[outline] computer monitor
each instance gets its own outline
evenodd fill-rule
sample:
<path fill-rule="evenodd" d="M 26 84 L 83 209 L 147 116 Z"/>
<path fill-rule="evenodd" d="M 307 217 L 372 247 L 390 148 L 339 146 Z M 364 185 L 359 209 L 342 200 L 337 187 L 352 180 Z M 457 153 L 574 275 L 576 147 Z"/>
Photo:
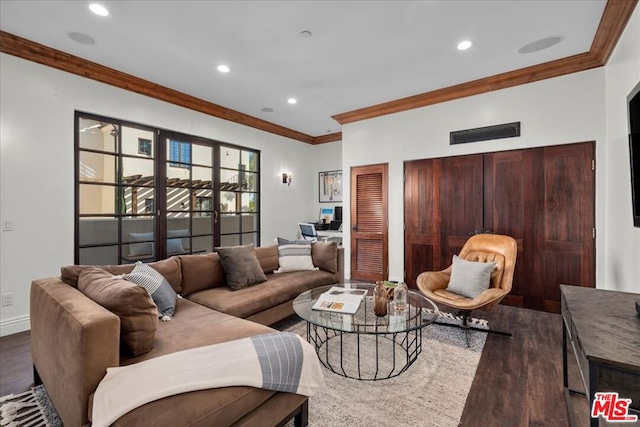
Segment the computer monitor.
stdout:
<path fill-rule="evenodd" d="M 334 218 L 334 207 L 321 207 L 320 209 L 319 222 L 330 223 Z"/>

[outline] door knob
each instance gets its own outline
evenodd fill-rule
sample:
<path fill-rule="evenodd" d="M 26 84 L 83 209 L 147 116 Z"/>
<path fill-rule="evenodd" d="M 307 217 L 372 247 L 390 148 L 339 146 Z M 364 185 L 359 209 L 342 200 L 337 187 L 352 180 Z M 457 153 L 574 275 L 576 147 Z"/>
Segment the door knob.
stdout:
<path fill-rule="evenodd" d="M 353 225 L 351 228 L 352 231 L 357 231 L 357 225 Z"/>

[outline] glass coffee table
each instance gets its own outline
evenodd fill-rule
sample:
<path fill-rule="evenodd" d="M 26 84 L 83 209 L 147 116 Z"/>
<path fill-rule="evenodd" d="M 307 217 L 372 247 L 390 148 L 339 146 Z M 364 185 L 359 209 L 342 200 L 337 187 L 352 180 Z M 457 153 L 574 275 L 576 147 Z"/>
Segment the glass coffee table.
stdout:
<path fill-rule="evenodd" d="M 302 293 L 293 302 L 294 311 L 307 322 L 307 341 L 314 345 L 320 361 L 329 370 L 344 377 L 361 380 L 381 380 L 396 377 L 409 368 L 415 361 L 422 350 L 422 328 L 432 324 L 438 316 L 439 310 L 433 302 L 417 291 L 408 290 L 406 310 L 402 311 L 395 311 L 393 302 L 389 300 L 386 317 L 379 317 L 374 314 L 373 305 L 373 283 L 352 282 L 344 284 L 319 287 Z M 347 314 L 311 309 L 322 293 L 327 291 L 333 286 L 340 286 L 350 289 L 367 289 L 367 294 L 362 300 L 355 314 Z"/>

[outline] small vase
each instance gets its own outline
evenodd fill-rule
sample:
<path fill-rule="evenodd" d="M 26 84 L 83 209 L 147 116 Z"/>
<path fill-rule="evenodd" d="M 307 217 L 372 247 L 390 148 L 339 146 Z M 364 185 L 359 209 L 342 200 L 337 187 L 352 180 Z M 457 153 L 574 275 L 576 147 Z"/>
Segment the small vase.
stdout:
<path fill-rule="evenodd" d="M 374 311 L 375 315 L 379 317 L 383 317 L 387 315 L 388 295 L 386 290 L 382 282 L 378 282 L 375 287 L 373 291 L 374 299 Z"/>
<path fill-rule="evenodd" d="M 403 282 L 399 282 L 397 286 L 394 290 L 394 303 L 395 311 L 399 311 L 401 312 L 405 311 L 407 303 L 407 285 Z"/>

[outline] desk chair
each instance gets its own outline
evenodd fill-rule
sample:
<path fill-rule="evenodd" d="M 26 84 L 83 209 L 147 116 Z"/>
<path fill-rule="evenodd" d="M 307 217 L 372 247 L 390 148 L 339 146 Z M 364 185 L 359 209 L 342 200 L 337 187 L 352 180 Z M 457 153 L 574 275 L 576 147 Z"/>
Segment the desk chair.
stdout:
<path fill-rule="evenodd" d="M 311 242 L 315 241 L 322 240 L 318 235 L 316 229 L 314 225 L 310 223 L 299 223 L 300 232 L 303 239 Z"/>

